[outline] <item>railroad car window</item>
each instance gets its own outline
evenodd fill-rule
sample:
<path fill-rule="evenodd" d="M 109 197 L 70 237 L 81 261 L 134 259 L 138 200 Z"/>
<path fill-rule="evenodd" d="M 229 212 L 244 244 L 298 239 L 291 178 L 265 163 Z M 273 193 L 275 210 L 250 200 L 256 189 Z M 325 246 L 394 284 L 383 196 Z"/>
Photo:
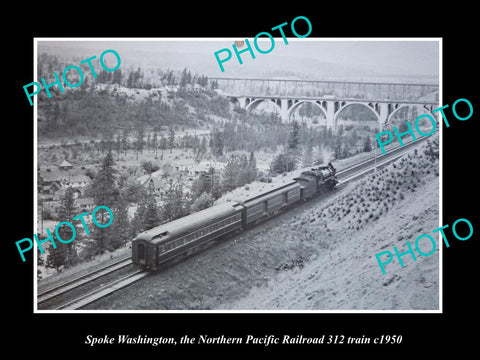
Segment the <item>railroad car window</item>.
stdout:
<path fill-rule="evenodd" d="M 268 212 L 268 205 L 266 200 L 264 203 L 263 201 L 263 212 L 266 212 L 264 213 Z"/>
<path fill-rule="evenodd" d="M 286 192 L 287 193 L 283 193 L 283 200 L 284 204 L 287 204 L 288 202 L 288 193 Z"/>

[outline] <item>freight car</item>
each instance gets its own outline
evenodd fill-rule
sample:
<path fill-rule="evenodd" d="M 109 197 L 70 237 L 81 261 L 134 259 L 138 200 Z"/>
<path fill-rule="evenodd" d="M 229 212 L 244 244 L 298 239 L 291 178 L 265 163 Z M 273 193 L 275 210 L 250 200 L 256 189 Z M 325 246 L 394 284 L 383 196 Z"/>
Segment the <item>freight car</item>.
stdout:
<path fill-rule="evenodd" d="M 291 182 L 271 189 L 267 192 L 242 201 L 236 201 L 214 206 L 140 233 L 132 242 L 132 263 L 151 270 L 157 269 L 160 264 L 183 255 L 189 255 L 206 244 L 223 236 L 234 233 L 255 225 L 270 218 L 287 209 L 300 201 L 306 201 L 319 193 L 332 189 L 337 183 L 335 169 L 329 162 L 328 166 L 316 167 L 304 172 Z"/>

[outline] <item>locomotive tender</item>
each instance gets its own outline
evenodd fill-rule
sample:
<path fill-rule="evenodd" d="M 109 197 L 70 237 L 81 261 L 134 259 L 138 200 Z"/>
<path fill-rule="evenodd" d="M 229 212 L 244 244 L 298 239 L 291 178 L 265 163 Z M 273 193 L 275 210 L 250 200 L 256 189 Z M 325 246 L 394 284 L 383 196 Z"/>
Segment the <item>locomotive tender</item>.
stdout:
<path fill-rule="evenodd" d="M 155 270 L 162 263 L 176 258 L 182 255 L 188 256 L 204 245 L 223 236 L 240 231 L 272 217 L 300 201 L 305 201 L 320 193 L 334 188 L 337 183 L 335 168 L 330 163 L 326 166 L 315 167 L 301 173 L 300 177 L 294 178 L 291 182 L 276 187 L 266 192 L 243 201 L 237 201 L 213 206 L 143 232 L 139 234 L 132 242 L 132 262 L 146 269 Z"/>

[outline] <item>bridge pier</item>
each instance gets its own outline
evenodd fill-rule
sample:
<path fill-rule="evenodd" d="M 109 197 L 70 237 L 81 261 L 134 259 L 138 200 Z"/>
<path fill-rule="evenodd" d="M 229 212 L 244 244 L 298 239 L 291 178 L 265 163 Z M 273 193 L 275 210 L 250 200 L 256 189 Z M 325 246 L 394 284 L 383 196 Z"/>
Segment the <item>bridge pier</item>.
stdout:
<path fill-rule="evenodd" d="M 326 119 L 327 129 L 331 129 L 335 131 L 336 131 L 335 120 L 335 101 L 331 100 L 327 100 L 326 103 Z"/>
<path fill-rule="evenodd" d="M 288 110 L 288 100 L 286 99 L 280 99 L 280 116 L 282 120 L 282 122 L 287 122 L 288 120 L 289 115 Z"/>
<path fill-rule="evenodd" d="M 237 99 L 239 102 L 239 106 L 244 109 L 246 108 L 246 97 L 238 97 Z"/>
<path fill-rule="evenodd" d="M 379 111 L 378 123 L 380 131 L 386 125 L 388 118 L 391 112 L 391 105 L 387 103 L 381 103 L 377 104 L 378 105 Z"/>

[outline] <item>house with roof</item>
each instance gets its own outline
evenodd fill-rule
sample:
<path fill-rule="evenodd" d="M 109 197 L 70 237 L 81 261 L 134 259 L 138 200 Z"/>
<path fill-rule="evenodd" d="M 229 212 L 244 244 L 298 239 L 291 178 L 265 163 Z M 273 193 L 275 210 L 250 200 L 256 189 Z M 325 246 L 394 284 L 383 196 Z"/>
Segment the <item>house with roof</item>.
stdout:
<path fill-rule="evenodd" d="M 192 158 L 184 158 L 182 159 L 174 160 L 173 163 L 173 167 L 174 167 L 176 171 L 181 172 L 188 175 L 192 175 L 192 170 L 197 164 L 197 162 Z"/>
<path fill-rule="evenodd" d="M 74 169 L 73 165 L 68 162 L 65 159 L 63 162 L 56 166 L 41 167 L 38 172 L 38 189 L 40 194 L 42 194 L 44 199 L 58 200 L 62 198 L 67 188 L 74 188 L 78 197 L 85 196 L 85 192 L 91 181 L 90 177 L 87 176 L 84 169 Z"/>
<path fill-rule="evenodd" d="M 69 176 L 67 180 L 65 180 L 63 184 L 66 188 L 71 187 L 75 189 L 79 194 L 79 196 L 84 196 L 87 186 L 91 183 L 91 179 L 86 175 L 82 174 L 76 174 L 78 175 L 73 175 Z"/>
<path fill-rule="evenodd" d="M 220 162 L 214 161 L 202 161 L 194 166 L 192 169 L 194 175 L 200 175 L 201 173 L 205 173 L 209 172 L 212 168 L 216 171 L 222 171 L 225 166 L 225 164 Z"/>
<path fill-rule="evenodd" d="M 84 212 L 87 211 L 89 212 L 92 211 L 95 206 L 94 198 L 92 197 L 78 197 L 80 198 L 76 198 L 76 203 L 79 207 L 80 211 Z"/>
<path fill-rule="evenodd" d="M 59 165 L 57 166 L 61 169 L 65 170 L 69 170 L 73 168 L 73 165 L 68 162 L 67 160 L 63 160 L 63 162 Z"/>

